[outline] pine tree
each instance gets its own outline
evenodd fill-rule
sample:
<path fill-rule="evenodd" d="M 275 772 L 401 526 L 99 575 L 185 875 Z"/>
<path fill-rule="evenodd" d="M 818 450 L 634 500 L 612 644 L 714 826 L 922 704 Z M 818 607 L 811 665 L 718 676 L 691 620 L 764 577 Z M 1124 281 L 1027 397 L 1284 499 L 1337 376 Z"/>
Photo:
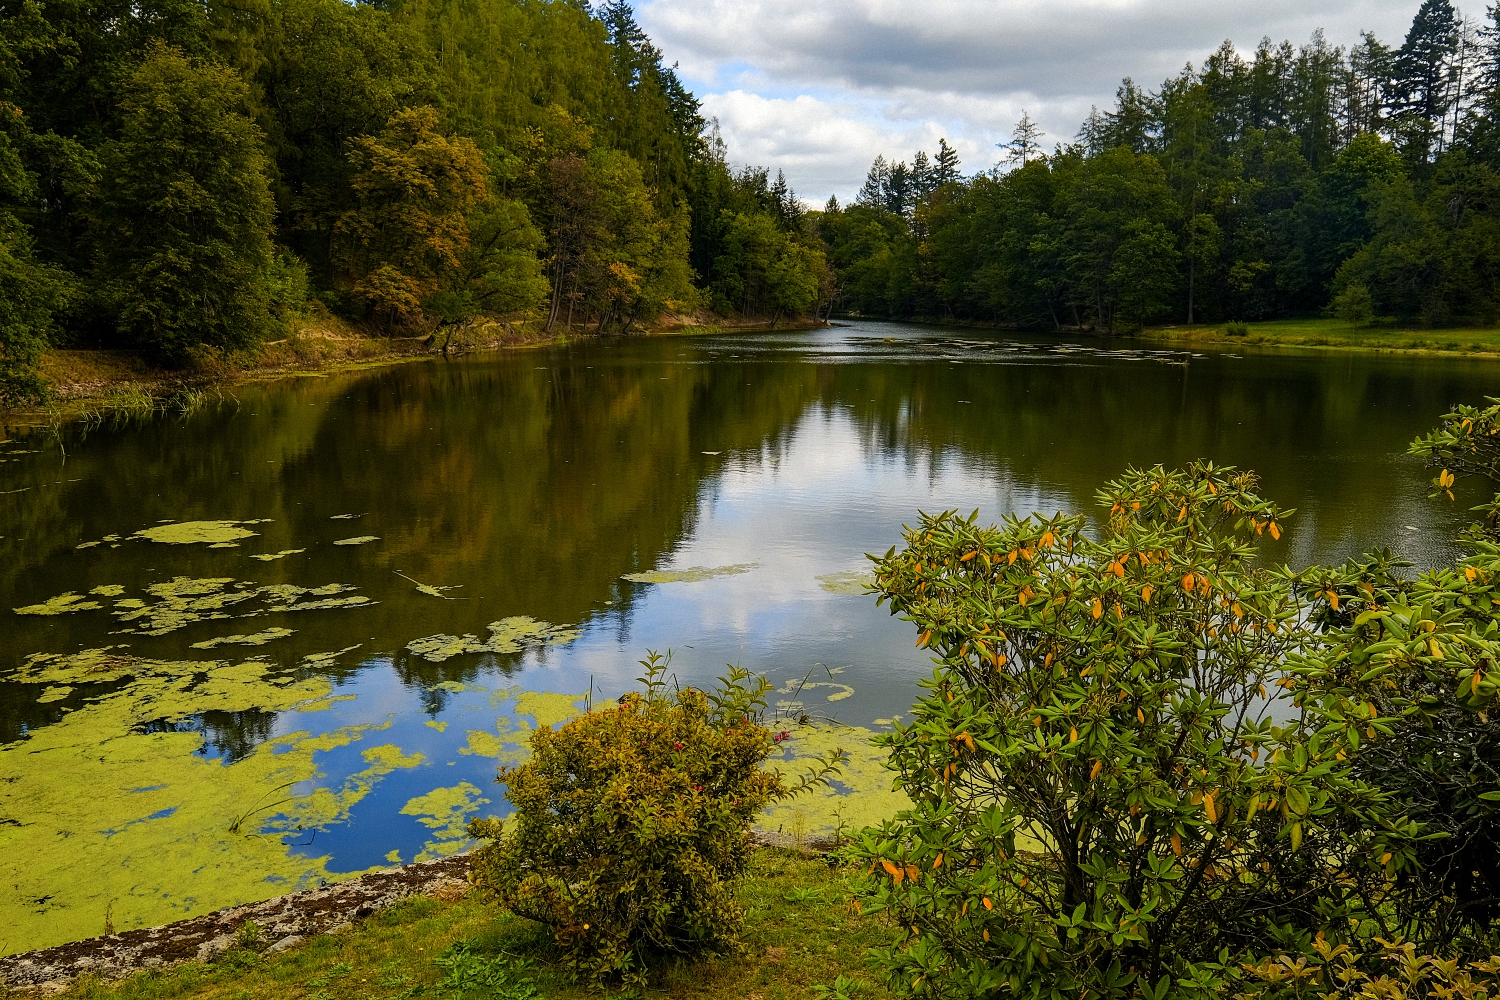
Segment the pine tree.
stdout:
<path fill-rule="evenodd" d="M 936 186 L 933 180 L 933 170 L 928 156 L 925 152 L 918 150 L 914 155 L 911 168 L 912 185 L 915 199 L 920 201 L 929 195 Z"/>
<path fill-rule="evenodd" d="M 783 228 L 790 231 L 796 229 L 800 221 L 802 212 L 800 203 L 787 181 L 782 170 L 778 169 L 776 180 L 768 192 L 773 202 L 772 209 L 780 221 Z"/>
<path fill-rule="evenodd" d="M 894 214 L 904 216 L 909 212 L 914 202 L 911 170 L 903 161 L 891 167 L 888 174 L 884 195 L 884 203 L 887 210 Z"/>
<path fill-rule="evenodd" d="M 1097 106 L 1091 106 L 1091 110 L 1089 115 L 1081 126 L 1076 138 L 1088 155 L 1096 155 L 1104 150 L 1107 139 L 1107 123 L 1105 117 L 1100 112 Z"/>
<path fill-rule="evenodd" d="M 945 138 L 940 138 L 939 147 L 933 164 L 933 182 L 935 186 L 958 181 L 960 177 L 960 161 L 958 155 L 954 149 L 948 145 Z"/>
<path fill-rule="evenodd" d="M 1024 167 L 1033 159 L 1037 159 L 1042 155 L 1039 140 L 1043 133 L 1039 126 L 1030 119 L 1028 112 L 1023 109 L 1022 118 L 1017 122 L 1010 143 L 1000 144 L 1000 148 L 1007 150 L 1006 161 L 1010 163 L 1018 163 Z"/>
<path fill-rule="evenodd" d="M 868 171 L 867 177 L 856 199 L 857 204 L 869 207 L 884 207 L 885 203 L 890 170 L 882 154 L 877 156 Z"/>
<path fill-rule="evenodd" d="M 1393 113 L 1399 119 L 1417 118 L 1436 126 L 1444 121 L 1450 106 L 1449 65 L 1455 54 L 1460 35 L 1460 23 L 1450 0 L 1423 0 L 1404 43 L 1394 58 Z"/>
<path fill-rule="evenodd" d="M 1145 153 L 1151 151 L 1157 116 L 1155 102 L 1127 76 L 1117 90 L 1117 104 L 1115 110 L 1105 114 L 1104 145 L 1106 149 L 1125 146 L 1137 153 Z"/>
<path fill-rule="evenodd" d="M 1394 53 L 1367 31 L 1361 35 L 1361 42 L 1350 50 L 1347 67 L 1344 73 L 1341 124 L 1341 144 L 1346 146 L 1361 134 L 1378 132 L 1381 128 L 1384 118 L 1384 110 L 1394 71 L 1393 67 Z"/>

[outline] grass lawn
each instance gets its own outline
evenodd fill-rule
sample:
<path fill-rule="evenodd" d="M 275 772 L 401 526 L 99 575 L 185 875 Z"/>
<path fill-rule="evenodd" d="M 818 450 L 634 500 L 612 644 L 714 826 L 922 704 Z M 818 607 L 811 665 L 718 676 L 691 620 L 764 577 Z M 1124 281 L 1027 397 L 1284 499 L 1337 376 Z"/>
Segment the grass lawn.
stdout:
<path fill-rule="evenodd" d="M 548 936 L 528 921 L 499 913 L 473 893 L 459 898 L 414 897 L 372 916 L 343 934 L 320 936 L 282 955 L 257 954 L 254 950 L 231 950 L 212 965 L 186 965 L 110 983 L 81 980 L 62 996 L 77 998 L 150 998 L 223 998 L 227 1000 L 340 1000 L 344 998 L 504 998 L 530 996 L 524 985 L 533 984 L 537 997 L 562 1000 L 596 995 L 549 964 Z M 747 913 L 744 951 L 738 955 L 661 967 L 647 996 L 699 1000 L 790 1000 L 810 997 L 814 984 L 832 984 L 839 975 L 862 981 L 861 1000 L 889 996 L 865 971 L 862 959 L 867 948 L 892 942 L 896 933 L 881 916 L 858 916 L 850 905 L 853 870 L 785 850 L 767 848 L 756 851 L 740 894 Z M 512 988 L 494 983 L 465 990 L 441 985 L 446 972 L 432 961 L 458 942 L 465 942 L 483 970 L 490 958 L 525 957 L 535 962 L 527 972 L 506 977 Z"/>
<path fill-rule="evenodd" d="M 1335 319 L 1306 319 L 1247 323 L 1250 332 L 1244 336 L 1228 336 L 1225 325 L 1149 327 L 1137 335 L 1143 339 L 1179 342 L 1235 344 L 1239 345 L 1353 348 L 1370 350 L 1459 352 L 1500 354 L 1500 328 L 1421 329 L 1396 325 L 1356 325 Z"/>

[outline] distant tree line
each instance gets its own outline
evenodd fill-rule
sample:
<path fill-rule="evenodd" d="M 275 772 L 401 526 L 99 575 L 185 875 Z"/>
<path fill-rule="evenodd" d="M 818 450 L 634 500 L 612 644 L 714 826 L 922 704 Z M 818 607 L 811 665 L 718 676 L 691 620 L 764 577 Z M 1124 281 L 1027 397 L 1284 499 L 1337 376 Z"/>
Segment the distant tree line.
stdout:
<path fill-rule="evenodd" d="M 1115 330 L 1152 322 L 1206 323 L 1334 313 L 1355 322 L 1383 315 L 1426 325 L 1492 323 L 1500 316 L 1500 134 L 1500 8 L 1490 8 L 1483 26 L 1461 19 L 1448 0 L 1424 0 L 1401 47 L 1390 48 L 1368 33 L 1351 50 L 1329 46 L 1320 32 L 1301 48 L 1265 39 L 1247 60 L 1229 42 L 1152 93 L 1125 79 L 1112 109 L 1092 112 L 1075 139 L 1044 154 L 1036 124 L 1023 116 L 1001 166 L 965 179 L 945 141 L 934 158 L 918 152 L 909 165 L 877 158 L 854 205 L 831 203 L 814 220 L 838 277 L 838 309 L 868 316 L 975 319 L 1034 327 Z"/>
<path fill-rule="evenodd" d="M 549 326 L 626 332 L 666 311 L 701 308 L 776 317 L 813 312 L 832 290 L 817 237 L 805 231 L 798 200 L 782 178 L 757 169 L 732 170 L 698 105 L 620 0 L 593 8 L 584 0 L 203 0 L 0 0 L 0 395 L 36 393 L 36 361 L 48 344 L 139 347 L 179 361 L 200 350 L 250 347 L 310 306 L 386 328 L 419 332 L 484 314 L 530 314 Z"/>

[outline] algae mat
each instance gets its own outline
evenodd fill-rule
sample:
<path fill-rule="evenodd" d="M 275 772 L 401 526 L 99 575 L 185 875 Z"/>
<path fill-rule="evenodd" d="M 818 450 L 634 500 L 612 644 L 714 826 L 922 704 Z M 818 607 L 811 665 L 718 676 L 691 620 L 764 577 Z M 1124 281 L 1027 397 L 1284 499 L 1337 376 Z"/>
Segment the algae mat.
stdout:
<path fill-rule="evenodd" d="M 38 702 L 65 701 L 73 707 L 57 721 L 0 750 L 0 871 L 9 890 L 0 901 L 0 948 L 7 954 L 118 930 L 149 926 L 291 891 L 378 867 L 445 856 L 470 847 L 468 820 L 508 811 L 493 768 L 525 760 L 530 733 L 586 711 L 615 705 L 584 694 L 544 692 L 455 681 L 432 684 L 431 694 L 455 699 L 447 712 L 460 723 L 427 719 L 422 731 L 448 744 L 411 749 L 392 720 L 330 726 L 359 697 L 337 693 L 328 678 L 283 671 L 257 660 L 154 660 L 131 657 L 117 647 L 31 657 L 13 680 L 33 686 Z M 803 725 L 794 727 L 777 766 L 793 777 L 813 758 L 839 746 L 852 756 L 836 786 L 766 811 L 757 825 L 796 835 L 819 835 L 878 821 L 902 806 L 865 728 Z M 339 867 L 331 854 L 296 849 L 360 824 L 350 822 L 372 795 L 403 776 L 414 793 L 396 793 L 395 814 L 419 832 L 419 848 L 386 850 L 362 868 Z M 204 733 L 174 726 L 212 712 L 276 712 L 286 725 L 238 759 L 206 757 Z"/>

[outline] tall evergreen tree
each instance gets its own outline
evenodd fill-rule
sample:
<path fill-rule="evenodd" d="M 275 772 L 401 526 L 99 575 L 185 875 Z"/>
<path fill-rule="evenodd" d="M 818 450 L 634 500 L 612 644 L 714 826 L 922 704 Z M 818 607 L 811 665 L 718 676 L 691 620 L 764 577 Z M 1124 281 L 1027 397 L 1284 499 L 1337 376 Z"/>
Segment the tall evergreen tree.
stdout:
<path fill-rule="evenodd" d="M 1440 145 L 1442 124 L 1447 117 L 1453 96 L 1450 80 L 1450 66 L 1459 42 L 1461 25 L 1450 0 L 1423 0 L 1401 49 L 1396 53 L 1393 64 L 1394 77 L 1392 89 L 1394 116 L 1405 125 L 1409 141 Z M 1425 144 L 1420 154 L 1425 158 L 1427 151 Z"/>
<path fill-rule="evenodd" d="M 936 186 L 958 181 L 960 177 L 960 162 L 957 152 L 947 144 L 946 138 L 940 138 L 939 145 L 933 164 L 933 179 Z"/>
<path fill-rule="evenodd" d="M 1024 166 L 1041 155 L 1040 137 L 1044 134 L 1039 126 L 1030 119 L 1029 114 L 1023 108 L 1023 115 L 1014 128 L 1011 141 L 999 146 L 1006 151 L 1006 161 Z"/>
<path fill-rule="evenodd" d="M 883 155 L 877 155 L 869 170 L 865 181 L 856 198 L 856 203 L 870 207 L 885 207 L 887 190 L 889 183 L 890 169 Z"/>
<path fill-rule="evenodd" d="M 1135 84 L 1131 78 L 1126 77 L 1118 88 L 1116 107 L 1105 115 L 1104 148 L 1124 146 L 1137 153 L 1147 153 L 1152 147 L 1157 118 L 1156 110 L 1151 96 Z"/>

